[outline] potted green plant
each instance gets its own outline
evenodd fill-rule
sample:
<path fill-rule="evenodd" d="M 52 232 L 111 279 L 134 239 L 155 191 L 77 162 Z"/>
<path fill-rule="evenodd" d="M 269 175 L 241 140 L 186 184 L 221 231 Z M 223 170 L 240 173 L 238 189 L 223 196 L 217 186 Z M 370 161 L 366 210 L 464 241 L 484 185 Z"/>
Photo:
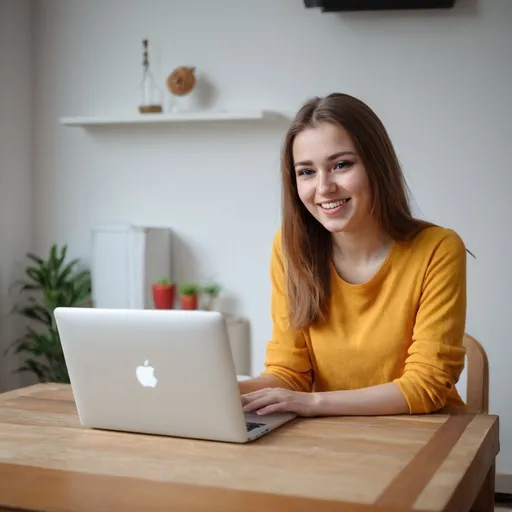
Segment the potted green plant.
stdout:
<path fill-rule="evenodd" d="M 13 286 L 19 288 L 20 302 L 13 307 L 13 313 L 21 315 L 28 320 L 25 335 L 14 342 L 6 351 L 13 350 L 17 353 L 27 355 L 24 363 L 16 372 L 30 372 L 35 374 L 40 382 L 52 382 L 69 383 L 69 377 L 54 317 L 54 310 L 58 307 L 91 307 L 91 279 L 89 269 L 78 269 L 79 259 L 74 259 L 66 263 L 67 245 L 60 248 L 56 245 L 52 245 L 48 258 L 44 259 L 32 253 L 25 254 L 32 262 L 25 270 L 26 278 L 14 283 Z"/>
<path fill-rule="evenodd" d="M 205 302 L 203 308 L 206 310 L 213 310 L 214 302 L 219 295 L 222 289 L 220 285 L 216 283 L 211 284 L 207 285 L 202 288 L 202 293 L 205 297 Z"/>
<path fill-rule="evenodd" d="M 175 288 L 174 284 L 167 279 L 162 279 L 152 285 L 152 293 L 153 299 L 156 309 L 172 309 L 174 305 L 175 299 Z"/>
<path fill-rule="evenodd" d="M 194 283 L 184 283 L 180 285 L 180 295 L 181 309 L 186 310 L 196 310 L 198 306 L 198 294 L 200 289 L 198 285 Z"/>

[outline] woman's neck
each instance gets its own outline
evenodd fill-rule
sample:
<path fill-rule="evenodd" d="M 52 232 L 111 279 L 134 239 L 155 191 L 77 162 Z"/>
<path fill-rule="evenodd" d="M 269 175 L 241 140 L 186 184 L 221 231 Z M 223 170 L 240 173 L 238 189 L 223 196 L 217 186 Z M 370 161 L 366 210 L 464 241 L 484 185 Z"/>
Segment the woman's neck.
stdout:
<path fill-rule="evenodd" d="M 371 222 L 362 229 L 352 232 L 348 232 L 332 233 L 333 249 L 333 256 L 338 259 L 346 261 L 363 263 L 378 259 L 388 252 L 393 242 L 391 238 L 380 230 L 375 222 Z"/>

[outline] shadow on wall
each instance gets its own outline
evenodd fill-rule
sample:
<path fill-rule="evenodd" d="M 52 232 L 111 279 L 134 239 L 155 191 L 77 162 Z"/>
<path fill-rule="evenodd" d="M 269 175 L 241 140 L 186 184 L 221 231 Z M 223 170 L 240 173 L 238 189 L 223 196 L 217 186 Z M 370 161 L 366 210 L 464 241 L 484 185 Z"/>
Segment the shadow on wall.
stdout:
<path fill-rule="evenodd" d="M 174 144 L 179 146 L 184 143 L 189 145 L 192 140 L 207 144 L 213 134 L 215 134 L 215 145 L 220 140 L 224 140 L 227 147 L 232 147 L 233 141 L 254 140 L 276 140 L 281 144 L 285 133 L 292 120 L 291 113 L 286 112 L 258 120 L 226 120 L 218 121 L 198 120 L 189 122 L 165 123 L 122 124 L 90 125 L 86 128 L 86 136 L 103 148 L 115 149 L 119 146 L 132 149 L 142 148 L 146 150 L 157 147 L 168 148 L 170 134 Z M 138 115 L 133 110 L 132 115 Z M 203 110 L 207 113 L 208 109 Z"/>
<path fill-rule="evenodd" d="M 251 375 L 251 356 L 252 338 L 251 325 L 249 319 L 237 315 L 238 303 L 237 296 L 227 290 L 223 289 L 213 305 L 213 309 L 224 314 L 226 322 L 230 344 L 236 371 L 240 375 Z M 196 255 L 200 253 L 199 249 L 194 247 L 194 244 L 183 235 L 178 234 L 173 229 L 171 255 L 171 270 L 172 280 L 177 283 L 190 282 L 206 283 L 217 280 L 203 274 L 200 269 L 201 264 Z"/>
<path fill-rule="evenodd" d="M 173 230 L 172 235 L 171 260 L 171 270 L 172 280 L 177 283 L 192 282 L 201 284 L 206 284 L 213 281 L 218 282 L 222 285 L 222 280 L 213 279 L 201 271 L 201 264 L 196 255 L 200 252 L 199 249 L 195 248 L 192 242 L 182 235 Z M 224 289 L 216 300 L 213 308 L 229 316 L 233 316 L 236 314 L 238 301 L 236 295 Z"/>
<path fill-rule="evenodd" d="M 177 283 L 182 282 L 197 281 L 200 267 L 199 262 L 191 245 L 184 237 L 177 234 L 174 229 L 172 232 L 171 259 L 171 270 L 172 280 Z"/>
<path fill-rule="evenodd" d="M 219 92 L 216 86 L 210 76 L 205 72 L 201 70 L 200 75 L 198 78 L 197 84 L 193 93 L 197 98 L 197 103 L 199 108 L 207 109 L 214 108 Z"/>

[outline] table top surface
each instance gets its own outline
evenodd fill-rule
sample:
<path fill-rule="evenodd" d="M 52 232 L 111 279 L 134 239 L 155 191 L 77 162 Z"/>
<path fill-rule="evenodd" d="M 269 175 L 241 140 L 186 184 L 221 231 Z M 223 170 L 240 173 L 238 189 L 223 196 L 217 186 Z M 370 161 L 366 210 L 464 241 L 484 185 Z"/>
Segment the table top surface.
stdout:
<path fill-rule="evenodd" d="M 357 511 L 410 509 L 438 511 L 469 507 L 499 451 L 498 417 L 490 415 L 476 415 L 463 412 L 416 416 L 317 418 L 299 418 L 254 442 L 242 445 L 88 429 L 81 427 L 70 386 L 56 384 L 39 384 L 0 395 L 0 506 L 20 510 L 67 511 L 138 510 L 221 510 L 225 512 L 261 510 L 328 511 L 332 510 Z"/>

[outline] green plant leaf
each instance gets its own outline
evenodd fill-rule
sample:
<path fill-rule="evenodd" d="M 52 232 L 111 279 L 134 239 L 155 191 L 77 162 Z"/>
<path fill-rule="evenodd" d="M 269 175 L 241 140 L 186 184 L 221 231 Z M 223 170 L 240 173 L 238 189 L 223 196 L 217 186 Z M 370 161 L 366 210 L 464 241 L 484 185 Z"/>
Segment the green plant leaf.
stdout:
<path fill-rule="evenodd" d="M 45 287 L 47 279 L 47 276 L 44 271 L 44 267 L 38 268 L 32 267 L 28 267 L 25 272 L 30 279 L 42 287 Z"/>
<path fill-rule="evenodd" d="M 32 306 L 24 307 L 19 308 L 19 314 L 28 318 L 32 320 L 35 320 L 49 326 L 52 324 L 52 320 L 51 315 L 47 310 L 47 309 L 40 305 L 37 304 Z"/>
<path fill-rule="evenodd" d="M 26 355 L 26 363 L 17 370 L 34 373 L 41 382 L 69 382 L 69 377 L 60 341 L 53 314 L 55 308 L 60 306 L 81 307 L 90 304 L 91 292 L 91 280 L 90 271 L 86 269 L 78 269 L 79 259 L 66 262 L 67 246 L 60 247 L 53 243 L 46 260 L 33 253 L 28 253 L 27 257 L 31 262 L 24 271 L 28 280 L 18 280 L 10 286 L 17 286 L 24 301 L 14 305 L 11 312 L 22 316 L 34 325 L 37 329 L 28 324 L 24 336 L 16 340 L 6 349 L 6 353 L 14 349 L 16 353 Z"/>
<path fill-rule="evenodd" d="M 38 256 L 32 253 L 27 253 L 26 255 L 27 257 L 35 262 L 40 265 L 44 263 L 44 260 Z"/>
<path fill-rule="evenodd" d="M 20 291 L 29 291 L 40 290 L 43 288 L 39 285 L 35 285 L 25 284 L 21 286 Z"/>
<path fill-rule="evenodd" d="M 57 257 L 57 245 L 53 244 L 50 249 L 50 253 L 49 262 L 51 267 L 56 270 L 58 269 L 59 261 Z"/>
<path fill-rule="evenodd" d="M 60 256 L 58 259 L 58 263 L 57 267 L 60 268 L 62 265 L 65 259 L 67 254 L 68 247 L 69 246 L 65 245 L 61 248 L 60 255 Z"/>
<path fill-rule="evenodd" d="M 53 331 L 50 336 L 41 333 L 39 334 L 34 332 L 29 336 L 28 334 L 25 340 L 16 347 L 16 353 L 28 352 L 36 356 L 44 356 L 49 360 L 57 356 L 61 350 L 60 341 L 55 337 L 55 333 Z"/>
<path fill-rule="evenodd" d="M 183 296 L 192 296 L 198 293 L 200 288 L 196 283 L 182 283 L 179 287 L 180 294 Z"/>
<path fill-rule="evenodd" d="M 48 366 L 37 361 L 31 358 L 26 360 L 25 365 L 21 367 L 16 370 L 18 372 L 23 372 L 28 371 L 36 374 L 38 378 L 41 382 L 47 382 L 46 375 L 48 374 L 49 368 Z"/>
<path fill-rule="evenodd" d="M 210 295 L 214 297 L 218 295 L 220 295 L 219 294 L 221 290 L 221 286 L 218 284 L 211 284 L 203 287 L 202 290 L 203 293 Z"/>
<path fill-rule="evenodd" d="M 71 273 L 73 272 L 75 266 L 78 264 L 79 260 L 75 259 L 74 259 L 65 266 L 60 273 L 58 279 L 57 286 L 60 285 L 66 281 Z M 76 280 L 76 275 L 75 278 Z"/>

